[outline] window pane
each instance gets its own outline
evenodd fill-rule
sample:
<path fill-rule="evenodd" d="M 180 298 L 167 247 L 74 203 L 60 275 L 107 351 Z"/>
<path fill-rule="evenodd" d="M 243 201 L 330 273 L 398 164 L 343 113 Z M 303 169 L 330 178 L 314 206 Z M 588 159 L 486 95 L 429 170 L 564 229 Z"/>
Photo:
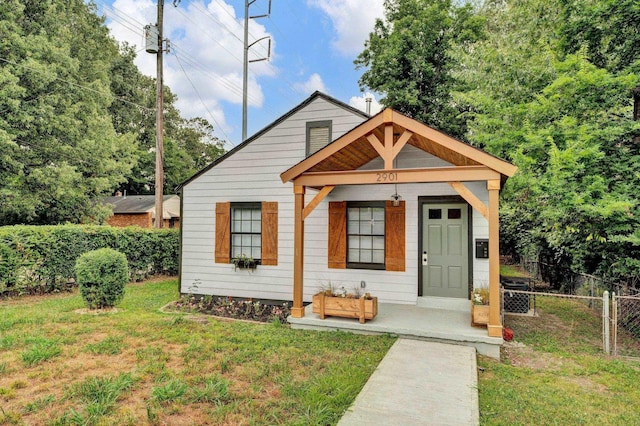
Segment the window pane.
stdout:
<path fill-rule="evenodd" d="M 254 259 L 260 259 L 261 257 L 261 248 L 259 247 L 253 247 L 251 251 L 251 257 Z"/>
<path fill-rule="evenodd" d="M 375 221 L 373 225 L 373 228 L 372 233 L 376 235 L 384 235 L 385 227 L 384 222 L 382 221 Z"/>
<path fill-rule="evenodd" d="M 360 237 L 360 242 L 362 250 L 363 249 L 372 249 L 372 237 Z"/>
<path fill-rule="evenodd" d="M 348 213 L 347 211 L 348 219 L 349 220 L 358 220 L 359 218 L 359 209 L 357 208 L 348 208 Z"/>
<path fill-rule="evenodd" d="M 455 208 L 457 209 L 448 209 L 448 219 L 460 219 L 461 217 L 461 209 L 459 208 Z"/>
<path fill-rule="evenodd" d="M 252 236 L 249 234 L 245 234 L 241 236 L 242 238 L 242 246 L 245 247 L 250 247 L 251 245 L 251 240 Z"/>
<path fill-rule="evenodd" d="M 360 255 L 360 262 L 367 263 L 371 263 L 372 261 L 372 251 L 370 250 L 361 250 Z"/>
<path fill-rule="evenodd" d="M 384 237 L 383 237 L 377 236 L 379 237 L 373 237 L 373 248 L 375 249 L 379 249 L 384 250 L 385 246 L 385 242 Z"/>
<path fill-rule="evenodd" d="M 246 233 L 250 233 L 251 231 L 251 221 L 242 221 L 241 224 L 241 232 Z"/>
<path fill-rule="evenodd" d="M 359 237 L 355 236 L 349 236 L 348 243 L 349 248 L 352 249 L 359 249 L 360 247 L 359 241 Z"/>
<path fill-rule="evenodd" d="M 231 226 L 231 232 L 239 232 L 240 230 L 240 224 L 241 222 L 234 220 L 233 219 Z"/>
<path fill-rule="evenodd" d="M 347 232 L 350 234 L 355 234 L 359 233 L 359 225 L 360 225 L 359 221 L 354 221 L 350 220 L 348 223 L 348 228 Z"/>
<path fill-rule="evenodd" d="M 371 209 L 369 208 L 360 208 L 360 220 L 368 220 L 372 219 Z"/>
<path fill-rule="evenodd" d="M 251 210 L 251 216 L 252 220 L 256 220 L 260 221 L 261 219 L 261 209 L 255 208 Z"/>
<path fill-rule="evenodd" d="M 373 262 L 376 263 L 384 263 L 384 251 L 382 250 L 374 250 L 373 253 Z"/>
<path fill-rule="evenodd" d="M 429 209 L 429 219 L 441 219 L 442 217 L 442 213 L 441 209 Z"/>
<path fill-rule="evenodd" d="M 348 253 L 348 257 L 347 261 L 350 262 L 358 262 L 360 261 L 359 256 L 359 250 L 357 249 L 349 249 Z"/>
<path fill-rule="evenodd" d="M 251 246 L 254 247 L 261 247 L 261 235 L 252 235 L 251 238 Z"/>
<path fill-rule="evenodd" d="M 242 216 L 241 216 L 243 220 L 250 220 L 251 218 L 251 210 L 249 209 L 243 208 L 242 210 L 241 208 L 242 214 Z"/>
<path fill-rule="evenodd" d="M 255 221 L 255 220 L 251 222 L 251 232 L 258 233 L 262 232 L 261 231 L 261 222 L 259 221 Z"/>
<path fill-rule="evenodd" d="M 241 219 L 241 209 L 239 208 L 234 208 L 233 211 L 233 218 L 234 220 L 238 220 Z"/>
<path fill-rule="evenodd" d="M 371 234 L 371 222 L 369 221 L 361 221 L 360 224 L 360 234 L 368 235 Z"/>
<path fill-rule="evenodd" d="M 379 220 L 384 221 L 385 216 L 384 209 L 385 208 L 374 208 L 373 211 L 373 218 L 377 221 Z"/>

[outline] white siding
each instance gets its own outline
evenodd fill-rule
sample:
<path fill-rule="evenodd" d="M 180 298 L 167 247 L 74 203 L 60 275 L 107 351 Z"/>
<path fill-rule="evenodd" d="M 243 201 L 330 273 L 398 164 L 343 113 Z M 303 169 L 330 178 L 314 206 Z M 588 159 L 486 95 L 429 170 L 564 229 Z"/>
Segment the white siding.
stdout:
<path fill-rule="evenodd" d="M 306 140 L 306 123 L 310 121 L 332 120 L 332 138 L 338 138 L 364 121 L 364 117 L 318 97 L 312 102 L 188 184 L 183 188 L 181 292 L 290 300 L 292 296 L 293 270 L 293 193 L 291 184 L 282 184 L 279 174 L 305 158 Z M 278 233 L 278 266 L 260 266 L 253 272 L 242 270 L 234 271 L 233 264 L 215 264 L 214 259 L 215 223 L 215 206 L 217 202 L 239 202 L 244 201 L 278 201 L 279 228 Z M 307 247 L 312 244 L 313 238 L 308 237 Z M 326 264 L 326 249 L 324 256 Z"/>
<path fill-rule="evenodd" d="M 292 300 L 293 272 L 293 192 L 291 183 L 283 184 L 278 175 L 305 158 L 306 121 L 333 120 L 332 137 L 336 139 L 364 121 L 362 117 L 325 100 L 319 98 L 188 184 L 183 189 L 182 234 L 182 292 L 288 300 Z M 394 184 L 337 187 L 305 220 L 304 300 L 309 301 L 318 288 L 328 283 L 351 290 L 365 280 L 367 291 L 379 297 L 381 302 L 416 303 L 417 296 L 419 259 L 418 252 L 418 197 L 429 196 L 458 195 L 448 184 L 410 184 L 398 185 L 398 192 L 406 202 L 406 272 L 353 269 L 327 269 L 328 201 L 388 200 L 395 191 Z M 277 201 L 279 221 L 278 238 L 278 266 L 260 266 L 253 272 L 242 270 L 234 271 L 233 265 L 214 263 L 215 203 L 237 201 Z M 448 166 L 447 162 L 407 145 L 398 157 L 396 166 L 404 168 Z M 472 239 L 489 237 L 487 221 L 479 212 L 474 210 L 472 224 Z M 488 283 L 488 260 L 473 258 L 474 285 Z M 466 184 L 483 202 L 489 201 L 485 181 Z M 381 168 L 381 161 L 377 158 L 363 168 Z M 316 191 L 309 189 L 306 198 L 307 204 L 314 196 Z"/>

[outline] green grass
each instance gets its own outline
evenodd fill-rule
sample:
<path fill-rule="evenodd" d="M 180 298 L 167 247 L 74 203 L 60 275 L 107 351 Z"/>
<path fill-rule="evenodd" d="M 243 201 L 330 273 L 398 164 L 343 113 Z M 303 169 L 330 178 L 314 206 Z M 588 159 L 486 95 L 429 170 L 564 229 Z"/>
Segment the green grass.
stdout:
<path fill-rule="evenodd" d="M 57 341 L 48 339 L 36 338 L 32 344 L 25 350 L 21 353 L 22 360 L 25 366 L 30 367 L 61 355 L 62 349 Z"/>
<path fill-rule="evenodd" d="M 206 324 L 189 320 L 186 314 L 163 314 L 158 309 L 178 297 L 176 280 L 160 280 L 127 286 L 125 297 L 115 313 L 96 315 L 82 313 L 83 303 L 78 293 L 0 301 L 0 385 L 4 398 L 0 395 L 0 424 L 37 424 L 50 425 L 97 424 L 242 424 L 261 425 L 284 424 L 335 424 L 353 401 L 368 378 L 396 339 L 386 336 L 367 336 L 294 330 L 279 324 L 253 324 L 209 319 Z"/>
<path fill-rule="evenodd" d="M 500 265 L 500 275 L 505 277 L 522 278 L 526 278 L 530 276 L 525 272 L 521 270 L 518 266 L 514 265 Z"/>
<path fill-rule="evenodd" d="M 539 318 L 517 317 L 506 317 L 505 325 L 513 329 L 517 344 L 504 347 L 502 363 L 480 357 L 479 389 L 481 424 L 486 425 L 596 425 L 623 425 L 640 424 L 640 412 L 634 408 L 640 405 L 640 360 L 628 360 L 606 356 L 601 349 L 601 321 L 598 315 L 580 303 L 571 300 L 539 297 L 537 301 L 540 312 Z"/>
<path fill-rule="evenodd" d="M 114 355 L 120 354 L 124 346 L 124 340 L 122 336 L 108 336 L 103 340 L 97 343 L 93 344 L 88 344 L 84 347 L 86 351 L 93 354 Z"/>

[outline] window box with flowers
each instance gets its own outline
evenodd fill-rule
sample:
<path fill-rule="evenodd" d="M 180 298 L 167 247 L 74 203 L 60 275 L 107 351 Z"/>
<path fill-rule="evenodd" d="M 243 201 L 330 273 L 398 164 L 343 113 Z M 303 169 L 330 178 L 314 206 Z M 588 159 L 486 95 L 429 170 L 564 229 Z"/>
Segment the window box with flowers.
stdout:
<path fill-rule="evenodd" d="M 234 270 L 241 269 L 248 269 L 254 271 L 261 262 L 243 254 L 242 255 L 231 258 L 231 262 L 234 266 Z"/>
<path fill-rule="evenodd" d="M 471 295 L 471 326 L 480 326 L 487 325 L 489 321 L 489 288 L 484 287 L 474 289 Z"/>
<path fill-rule="evenodd" d="M 374 319 L 378 312 L 378 301 L 377 297 L 373 297 L 368 293 L 361 295 L 354 293 L 346 293 L 343 288 L 342 291 L 335 292 L 331 290 L 327 290 L 321 291 L 313 296 L 313 313 L 319 314 L 321 319 L 325 319 L 326 316 L 335 316 L 347 318 L 358 318 L 361 325 L 367 320 Z"/>

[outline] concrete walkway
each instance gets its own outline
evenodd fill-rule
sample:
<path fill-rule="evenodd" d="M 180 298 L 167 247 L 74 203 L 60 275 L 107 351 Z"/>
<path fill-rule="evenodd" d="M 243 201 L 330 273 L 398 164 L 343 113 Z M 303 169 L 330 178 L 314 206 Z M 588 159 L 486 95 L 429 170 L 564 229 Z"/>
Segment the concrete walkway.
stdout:
<path fill-rule="evenodd" d="M 479 425 L 476 352 L 474 348 L 463 346 L 407 339 L 398 339 L 381 362 L 352 405 L 339 422 L 337 426 L 390 425 Z"/>

